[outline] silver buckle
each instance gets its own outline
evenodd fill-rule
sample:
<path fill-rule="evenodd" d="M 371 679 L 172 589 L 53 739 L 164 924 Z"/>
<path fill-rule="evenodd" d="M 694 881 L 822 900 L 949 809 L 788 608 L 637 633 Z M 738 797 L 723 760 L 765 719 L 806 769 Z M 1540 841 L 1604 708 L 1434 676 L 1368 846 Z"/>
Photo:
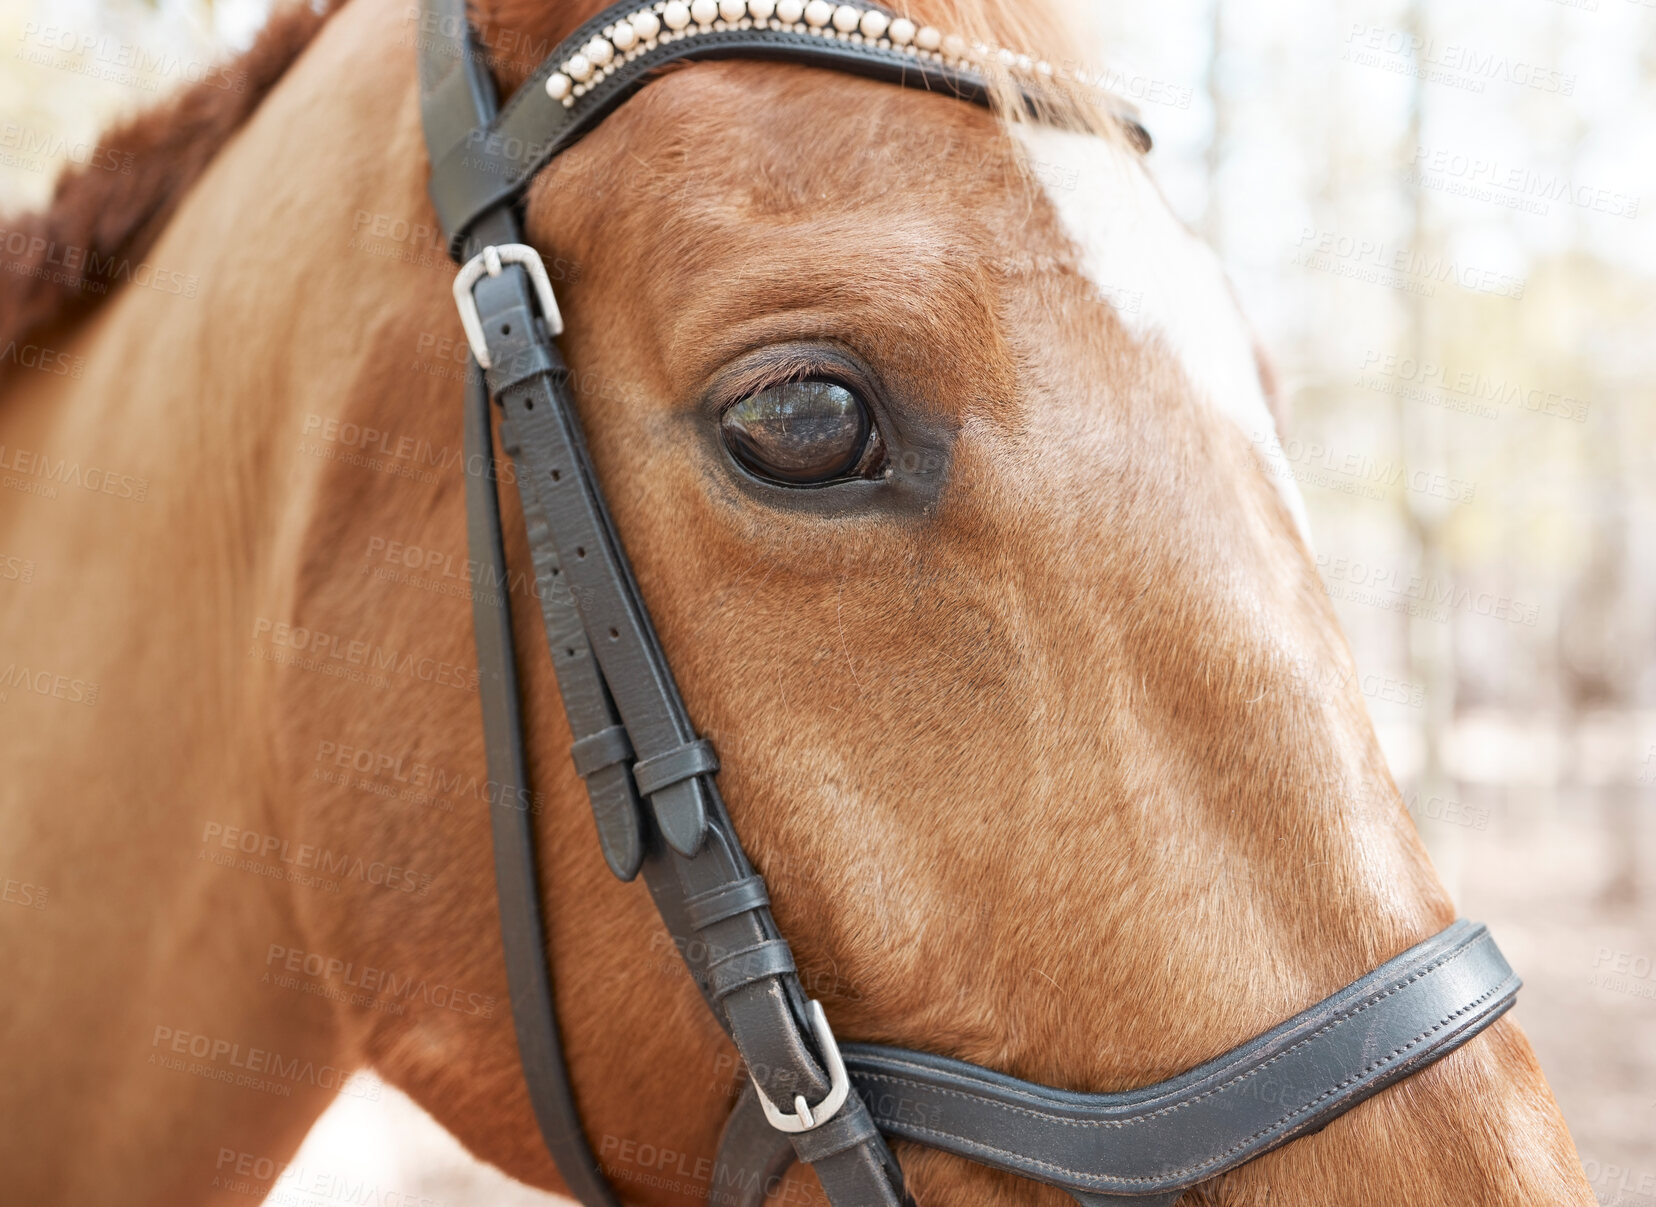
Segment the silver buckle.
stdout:
<path fill-rule="evenodd" d="M 811 1000 L 808 1004 L 809 1018 L 829 1074 L 830 1088 L 825 1098 L 812 1109 L 801 1094 L 794 1097 L 795 1113 L 788 1114 L 778 1110 L 755 1080 L 754 1084 L 764 1115 L 774 1129 L 787 1133 L 801 1133 L 815 1129 L 833 1118 L 847 1099 L 849 1091 L 849 1080 L 838 1046 L 819 1001 Z"/>
<path fill-rule="evenodd" d="M 523 244 L 489 245 L 460 268 L 453 285 L 453 292 L 462 324 L 473 354 L 480 366 L 485 369 L 491 368 L 485 336 L 473 292 L 476 284 L 485 275 L 497 277 L 505 263 L 521 264 L 529 273 L 550 335 L 557 336 L 563 332 L 563 322 L 542 258 L 533 247 Z"/>

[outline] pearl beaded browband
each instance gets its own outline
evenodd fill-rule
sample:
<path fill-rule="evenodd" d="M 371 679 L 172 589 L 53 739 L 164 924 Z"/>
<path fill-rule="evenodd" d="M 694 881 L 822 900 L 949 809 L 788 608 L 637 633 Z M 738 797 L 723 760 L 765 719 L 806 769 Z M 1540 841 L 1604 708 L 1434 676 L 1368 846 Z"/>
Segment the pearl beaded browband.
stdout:
<path fill-rule="evenodd" d="M 806 63 L 987 104 L 992 73 L 1004 70 L 1020 82 L 1033 107 L 1043 84 L 1059 81 L 1085 84 L 1085 76 L 1007 49 L 975 43 L 870 4 L 832 3 L 827 0 L 659 0 L 646 4 L 617 4 L 592 18 L 565 40 L 485 126 L 449 129 L 446 115 L 459 110 L 445 90 L 490 85 L 462 81 L 462 72 L 436 76 L 437 57 L 421 70 L 432 74 L 423 100 L 442 153 L 434 155 L 430 193 L 454 254 L 459 255 L 465 232 L 496 205 L 519 198 L 536 171 L 590 130 L 667 63 L 683 59 L 767 59 Z M 1119 120 L 1141 150 L 1150 142 L 1128 104 L 1111 99 Z"/>
<path fill-rule="evenodd" d="M 717 32 L 758 28 L 836 38 L 856 44 L 866 44 L 965 70 L 978 69 L 991 49 L 982 43 L 968 45 L 964 39 L 875 8 L 814 0 L 699 0 L 663 0 L 607 25 L 545 80 L 547 95 L 568 107 L 587 91 L 588 83 L 612 74 L 616 66 L 669 41 Z M 996 53 L 1003 66 L 1050 77 L 1057 74 L 1051 64 L 1003 50 Z"/>

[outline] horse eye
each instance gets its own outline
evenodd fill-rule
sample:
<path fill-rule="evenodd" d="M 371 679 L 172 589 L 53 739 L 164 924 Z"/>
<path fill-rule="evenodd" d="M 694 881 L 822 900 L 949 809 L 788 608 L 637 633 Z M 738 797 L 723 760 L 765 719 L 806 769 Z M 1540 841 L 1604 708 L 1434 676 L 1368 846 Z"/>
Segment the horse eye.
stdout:
<path fill-rule="evenodd" d="M 865 456 L 873 429 L 867 406 L 854 392 L 832 381 L 804 380 L 772 386 L 742 399 L 725 410 L 720 421 L 723 438 L 732 455 L 747 469 L 762 478 L 789 485 L 821 484 L 847 476 Z"/>

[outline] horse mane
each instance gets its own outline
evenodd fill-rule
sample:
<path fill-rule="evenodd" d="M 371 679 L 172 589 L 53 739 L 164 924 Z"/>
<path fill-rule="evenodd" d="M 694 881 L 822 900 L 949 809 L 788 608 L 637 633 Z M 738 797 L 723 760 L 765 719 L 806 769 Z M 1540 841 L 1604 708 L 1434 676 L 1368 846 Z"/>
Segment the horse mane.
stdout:
<path fill-rule="evenodd" d="M 256 108 L 320 28 L 333 6 L 293 5 L 277 9 L 251 47 L 239 56 L 229 72 L 212 74 L 112 128 L 99 142 L 119 150 L 131 171 L 111 171 L 91 163 L 70 167 L 59 180 L 48 208 L 6 222 L 2 238 L 11 280 L 0 294 L 0 345 L 28 337 L 31 332 L 82 315 L 111 291 L 106 286 L 122 265 L 142 256 L 164 228 L 183 196 L 224 144 Z M 226 78 L 246 83 L 240 90 L 222 86 Z"/>

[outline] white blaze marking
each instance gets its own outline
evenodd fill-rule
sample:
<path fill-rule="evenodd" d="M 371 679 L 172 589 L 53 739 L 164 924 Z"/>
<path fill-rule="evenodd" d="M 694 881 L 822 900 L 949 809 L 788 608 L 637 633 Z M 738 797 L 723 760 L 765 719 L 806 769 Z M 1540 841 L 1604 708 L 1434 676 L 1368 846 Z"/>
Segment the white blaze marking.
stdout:
<path fill-rule="evenodd" d="M 1104 139 L 1036 124 L 1014 127 L 1070 239 L 1082 250 L 1084 271 L 1136 338 L 1158 336 L 1181 364 L 1188 379 L 1215 408 L 1238 425 L 1262 460 L 1308 545 L 1311 539 L 1304 504 L 1281 446 L 1260 381 L 1252 342 L 1215 253 L 1178 222 L 1135 155 Z"/>

